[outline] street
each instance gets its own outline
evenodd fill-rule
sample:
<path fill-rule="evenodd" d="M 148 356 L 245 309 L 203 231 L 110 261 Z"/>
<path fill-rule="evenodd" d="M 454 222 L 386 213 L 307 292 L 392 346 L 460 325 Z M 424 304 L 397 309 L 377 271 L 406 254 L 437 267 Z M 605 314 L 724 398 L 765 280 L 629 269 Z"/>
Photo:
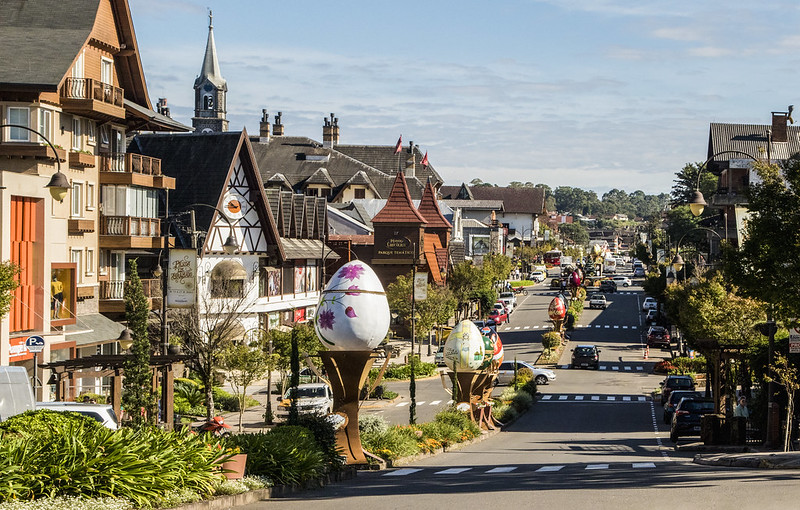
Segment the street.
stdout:
<path fill-rule="evenodd" d="M 800 494 L 793 471 L 756 471 L 695 465 L 691 463 L 693 453 L 676 451 L 668 439 L 668 427 L 660 421 L 661 405 L 650 396 L 664 376 L 652 374 L 653 357 L 668 354 L 656 351 L 645 361 L 642 343 L 641 287 L 633 286 L 608 295 L 609 305 L 606 310 L 585 310 L 558 365 L 556 382 L 539 388 L 540 395 L 533 408 L 502 432 L 465 448 L 420 460 L 409 465 L 378 472 L 359 472 L 358 478 L 315 491 L 245 506 L 250 509 L 263 508 L 299 509 L 328 508 L 334 505 L 350 508 L 478 508 L 515 505 L 608 508 L 728 508 L 731 504 L 741 508 L 792 508 Z M 499 327 L 507 357 L 534 362 L 541 351 L 541 331 L 547 329 L 546 310 L 554 292 L 547 286 L 548 281 L 533 288 L 528 296 L 518 296 L 519 306 L 510 324 Z M 429 420 L 450 399 L 438 379 L 423 379 L 417 386 L 418 421 Z M 391 405 L 361 410 L 380 413 L 393 423 L 408 423 L 408 382 L 390 384 L 390 388 L 404 396 Z M 599 370 L 569 369 L 570 351 L 576 344 L 595 344 L 601 349 Z"/>

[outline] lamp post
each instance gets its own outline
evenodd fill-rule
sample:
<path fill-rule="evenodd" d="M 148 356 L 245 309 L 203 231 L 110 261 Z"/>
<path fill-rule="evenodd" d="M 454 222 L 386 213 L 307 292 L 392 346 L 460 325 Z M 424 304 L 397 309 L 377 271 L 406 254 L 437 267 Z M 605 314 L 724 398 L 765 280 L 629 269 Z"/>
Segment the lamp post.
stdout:
<path fill-rule="evenodd" d="M 708 205 L 704 199 L 702 192 L 700 190 L 700 178 L 707 165 L 716 157 L 723 154 L 737 154 L 748 157 L 754 161 L 758 161 L 757 159 L 748 153 L 736 150 L 724 150 L 713 154 L 701 165 L 698 168 L 695 190 L 691 199 L 688 204 L 693 215 L 697 217 L 701 215 L 705 207 Z"/>
<path fill-rule="evenodd" d="M 17 128 L 26 130 L 35 134 L 41 138 L 52 150 L 54 154 L 57 170 L 52 176 L 49 182 L 45 187 L 49 189 L 52 198 L 60 202 L 65 198 L 70 186 L 69 180 L 61 171 L 60 161 L 58 153 L 52 143 L 43 134 L 36 130 L 29 127 L 15 124 L 0 124 L 0 128 Z"/>
<path fill-rule="evenodd" d="M 412 251 L 414 258 L 412 262 L 412 269 L 411 292 L 412 296 L 411 319 L 412 323 L 411 338 L 411 349 L 409 361 L 410 365 L 410 375 L 409 392 L 411 401 L 409 408 L 409 424 L 414 425 L 416 422 L 416 388 L 415 373 L 414 352 L 416 328 L 416 296 L 415 287 L 417 259 L 417 245 L 414 241 Z"/>
<path fill-rule="evenodd" d="M 680 254 L 680 250 L 681 244 L 685 237 L 691 232 L 698 230 L 703 230 L 711 233 L 715 235 L 722 241 L 722 238 L 719 233 L 718 233 L 712 229 L 704 227 L 695 227 L 686 232 L 679 240 L 677 244 L 676 252 L 676 256 L 672 259 L 671 264 L 677 275 L 682 269 L 684 274 L 684 280 L 686 279 L 685 270 L 685 263 L 683 259 Z M 709 248 L 709 253 L 711 251 Z"/>

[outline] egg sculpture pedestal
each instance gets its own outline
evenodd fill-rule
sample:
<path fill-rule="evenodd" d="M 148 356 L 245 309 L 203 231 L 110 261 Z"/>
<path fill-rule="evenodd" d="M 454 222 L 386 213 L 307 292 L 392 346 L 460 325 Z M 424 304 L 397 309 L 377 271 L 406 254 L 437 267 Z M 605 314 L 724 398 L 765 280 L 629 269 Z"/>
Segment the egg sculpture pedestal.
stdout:
<path fill-rule="evenodd" d="M 358 423 L 359 400 L 360 390 L 364 385 L 374 361 L 373 349 L 386 337 L 390 319 L 389 305 L 383 287 L 373 270 L 363 262 L 356 260 L 343 265 L 332 278 L 321 294 L 318 310 L 314 320 L 315 330 L 319 339 L 328 350 L 319 352 L 334 396 L 333 413 L 342 418 L 336 433 L 337 446 L 343 450 L 348 464 L 368 464 L 361 442 Z"/>
<path fill-rule="evenodd" d="M 452 371 L 449 375 L 455 386 L 457 394 L 452 397 L 457 404 L 457 408 L 468 411 L 471 419 L 484 429 L 494 428 L 487 391 L 490 393 L 494 375 L 487 368 L 487 355 L 490 362 L 493 355 L 492 350 L 487 350 L 485 339 L 472 321 L 461 321 L 450 333 L 444 347 L 444 362 Z"/>

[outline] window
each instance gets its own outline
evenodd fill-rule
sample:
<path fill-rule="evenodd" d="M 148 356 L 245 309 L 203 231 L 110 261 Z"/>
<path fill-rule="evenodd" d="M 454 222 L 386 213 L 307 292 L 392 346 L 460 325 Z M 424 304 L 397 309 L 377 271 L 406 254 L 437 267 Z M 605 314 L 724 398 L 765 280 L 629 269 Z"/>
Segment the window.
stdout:
<path fill-rule="evenodd" d="M 109 135 L 109 126 L 105 125 L 104 125 L 100 127 L 100 142 L 102 146 L 107 147 L 108 147 L 109 143 L 110 136 Z"/>
<path fill-rule="evenodd" d="M 204 109 L 207 110 L 213 110 L 214 108 L 214 100 L 213 96 L 209 95 L 205 95 L 204 98 Z"/>
<path fill-rule="evenodd" d="M 94 275 L 95 270 L 94 265 L 94 250 L 87 247 L 86 252 L 86 256 L 85 273 L 88 277 Z"/>
<path fill-rule="evenodd" d="M 109 250 L 99 250 L 98 273 L 101 275 L 107 275 L 107 269 L 109 257 Z"/>
<path fill-rule="evenodd" d="M 87 210 L 94 210 L 95 204 L 94 198 L 95 194 L 95 185 L 92 183 L 86 183 L 86 188 L 85 201 Z"/>
<path fill-rule="evenodd" d="M 73 117 L 72 122 L 72 148 L 75 150 L 82 150 L 82 122 L 80 118 Z"/>
<path fill-rule="evenodd" d="M 15 124 L 20 126 L 29 127 L 29 107 L 8 107 L 7 111 L 9 124 Z M 9 130 L 9 141 L 22 141 L 26 142 L 30 141 L 30 132 L 26 129 L 11 127 Z"/>
<path fill-rule="evenodd" d="M 48 140 L 52 139 L 52 119 L 53 113 L 51 110 L 40 108 L 38 111 L 38 131 L 43 135 L 39 137 L 39 142 L 44 142 L 45 140 L 42 136 L 48 139 Z"/>
<path fill-rule="evenodd" d="M 81 283 L 83 280 L 82 273 L 81 268 L 82 270 L 82 263 L 83 249 L 71 249 L 71 262 L 76 264 L 77 279 L 77 283 Z"/>
<path fill-rule="evenodd" d="M 354 198 L 357 199 L 364 199 L 366 190 L 362 188 L 357 188 L 355 189 L 354 190 Z"/>
<path fill-rule="evenodd" d="M 83 75 L 84 69 L 84 52 L 82 51 L 77 57 L 73 66 L 72 71 L 72 77 L 77 78 L 83 78 L 84 74 Z"/>
<path fill-rule="evenodd" d="M 87 119 L 86 121 L 85 130 L 87 138 L 87 143 L 91 145 L 95 145 L 96 141 L 96 135 L 95 122 Z"/>
<path fill-rule="evenodd" d="M 319 196 L 322 197 L 329 197 L 331 194 L 331 189 L 329 188 L 321 188 L 320 191 Z"/>
<path fill-rule="evenodd" d="M 113 61 L 107 58 L 103 57 L 101 61 L 101 81 L 106 84 L 113 84 Z"/>
<path fill-rule="evenodd" d="M 73 181 L 72 185 L 71 208 L 71 215 L 74 217 L 82 217 L 82 194 L 83 183 L 81 182 Z"/>

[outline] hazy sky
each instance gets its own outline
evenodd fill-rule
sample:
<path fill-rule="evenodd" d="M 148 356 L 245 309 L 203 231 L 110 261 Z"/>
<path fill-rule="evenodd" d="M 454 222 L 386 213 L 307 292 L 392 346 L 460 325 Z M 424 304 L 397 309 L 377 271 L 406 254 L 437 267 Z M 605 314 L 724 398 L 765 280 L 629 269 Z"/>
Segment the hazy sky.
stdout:
<path fill-rule="evenodd" d="M 223 76 L 227 80 L 229 129 L 257 134 L 262 107 L 273 115 L 282 110 L 286 134 L 321 140 L 323 119 L 333 111 L 339 119 L 342 144 L 391 145 L 401 136 L 419 145 L 448 185 L 477 178 L 502 185 L 516 181 L 575 186 L 601 193 L 613 188 L 650 193 L 669 192 L 675 174 L 685 163 L 705 160 L 710 122 L 770 123 L 770 111 L 785 111 L 788 105 L 799 101 L 797 78 L 800 61 L 800 3 L 793 1 L 746 2 L 737 0 L 631 0 L 355 1 L 129 0 L 151 98 L 167 97 L 173 118 L 190 125 L 194 106 L 193 83 L 200 71 L 207 37 L 208 7 L 213 10 L 215 38 Z"/>

